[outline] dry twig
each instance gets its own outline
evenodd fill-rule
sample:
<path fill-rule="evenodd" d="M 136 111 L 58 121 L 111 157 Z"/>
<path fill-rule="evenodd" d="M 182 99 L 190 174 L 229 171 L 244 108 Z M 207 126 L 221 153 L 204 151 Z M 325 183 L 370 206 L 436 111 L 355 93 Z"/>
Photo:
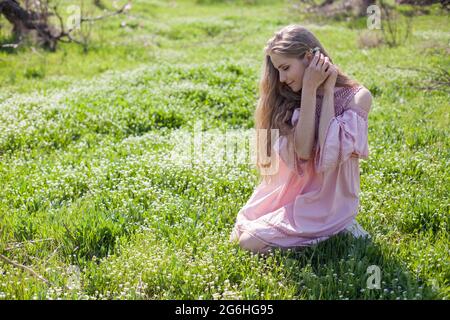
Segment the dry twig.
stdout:
<path fill-rule="evenodd" d="M 0 260 L 4 261 L 4 262 L 13 266 L 17 268 L 19 268 L 26 271 L 32 275 L 33 276 L 50 286 L 52 285 L 52 283 L 37 273 L 32 269 L 31 268 L 13 261 L 1 254 L 0 255 Z"/>

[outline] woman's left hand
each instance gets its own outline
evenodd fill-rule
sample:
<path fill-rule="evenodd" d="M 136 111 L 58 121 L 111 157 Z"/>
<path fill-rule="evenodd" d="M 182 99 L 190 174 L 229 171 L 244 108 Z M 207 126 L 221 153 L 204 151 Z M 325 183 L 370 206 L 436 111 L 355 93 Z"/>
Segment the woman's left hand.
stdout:
<path fill-rule="evenodd" d="M 329 66 L 326 72 L 328 75 L 327 79 L 325 80 L 323 84 L 323 88 L 325 91 L 329 91 L 333 92 L 335 86 L 338 73 L 338 67 L 333 64 L 329 63 Z"/>

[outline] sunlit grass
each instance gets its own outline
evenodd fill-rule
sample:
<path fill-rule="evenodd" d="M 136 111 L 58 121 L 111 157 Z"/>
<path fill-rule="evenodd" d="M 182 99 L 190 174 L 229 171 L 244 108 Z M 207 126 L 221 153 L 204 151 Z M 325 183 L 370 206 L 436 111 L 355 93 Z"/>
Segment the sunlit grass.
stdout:
<path fill-rule="evenodd" d="M 444 91 L 421 91 L 413 86 L 424 80 L 419 72 L 388 67 L 425 67 L 448 66 L 450 62 L 442 49 L 427 51 L 425 37 L 431 34 L 437 43 L 448 41 L 434 26 L 438 19 L 445 28 L 445 16 L 418 16 L 413 40 L 398 48 L 380 47 L 362 50 L 357 48 L 358 24 L 338 21 L 318 26 L 289 9 L 289 3 L 246 5 L 175 3 L 137 0 L 129 17 L 116 17 L 99 24 L 90 50 L 85 55 L 77 45 L 64 45 L 55 53 L 22 49 L 16 53 L 0 52 L 1 81 L 0 102 L 0 253 L 19 263 L 29 266 L 53 283 L 48 286 L 29 274 L 0 261 L 0 299 L 448 299 L 450 274 L 449 243 L 449 184 L 448 93 Z M 359 221 L 372 236 L 372 241 L 357 240 L 341 235 L 302 251 L 275 251 L 267 256 L 254 255 L 227 241 L 237 213 L 249 198 L 257 183 L 256 169 L 247 161 L 217 161 L 224 150 L 225 134 L 236 136 L 234 152 L 246 151 L 245 141 L 254 125 L 252 117 L 257 97 L 258 79 L 265 41 L 279 26 L 303 21 L 316 33 L 341 68 L 372 91 L 374 102 L 369 118 L 369 158 L 361 161 L 361 195 Z M 192 158 L 192 131 L 199 120 L 203 125 L 206 150 L 202 162 Z M 381 289 L 369 289 L 367 268 L 373 265 L 381 267 Z M 122 19 L 131 26 L 120 29 Z M 0 29 L 4 41 L 7 35 L 4 29 Z M 420 50 L 429 53 L 424 60 Z"/>

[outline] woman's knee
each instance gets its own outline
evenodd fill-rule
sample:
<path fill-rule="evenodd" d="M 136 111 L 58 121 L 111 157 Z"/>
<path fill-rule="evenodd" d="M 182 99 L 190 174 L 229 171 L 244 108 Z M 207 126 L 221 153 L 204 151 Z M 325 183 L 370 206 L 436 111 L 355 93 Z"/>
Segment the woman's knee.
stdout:
<path fill-rule="evenodd" d="M 239 240 L 239 244 L 241 248 L 255 252 L 263 252 L 268 246 L 264 243 L 260 241 L 248 233 L 247 232 L 243 232 L 240 237 Z"/>

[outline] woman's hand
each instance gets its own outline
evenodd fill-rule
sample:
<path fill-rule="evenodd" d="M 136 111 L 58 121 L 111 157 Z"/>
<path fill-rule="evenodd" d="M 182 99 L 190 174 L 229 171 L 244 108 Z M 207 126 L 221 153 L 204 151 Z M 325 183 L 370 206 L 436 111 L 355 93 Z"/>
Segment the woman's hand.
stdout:
<path fill-rule="evenodd" d="M 318 87 L 324 82 L 334 69 L 329 67 L 332 65 L 328 57 L 325 57 L 321 52 L 317 51 L 314 56 L 309 65 L 306 69 L 304 74 L 303 81 L 303 88 L 308 87 L 308 89 L 317 90 Z M 331 78 L 330 81 L 327 85 L 327 87 L 333 85 L 333 89 L 335 82 Z"/>
<path fill-rule="evenodd" d="M 326 73 L 328 73 L 328 77 L 325 81 L 323 85 L 323 88 L 325 92 L 329 92 L 333 93 L 337 78 L 338 74 L 338 70 L 337 66 L 334 65 L 330 63 L 330 64 Z"/>

